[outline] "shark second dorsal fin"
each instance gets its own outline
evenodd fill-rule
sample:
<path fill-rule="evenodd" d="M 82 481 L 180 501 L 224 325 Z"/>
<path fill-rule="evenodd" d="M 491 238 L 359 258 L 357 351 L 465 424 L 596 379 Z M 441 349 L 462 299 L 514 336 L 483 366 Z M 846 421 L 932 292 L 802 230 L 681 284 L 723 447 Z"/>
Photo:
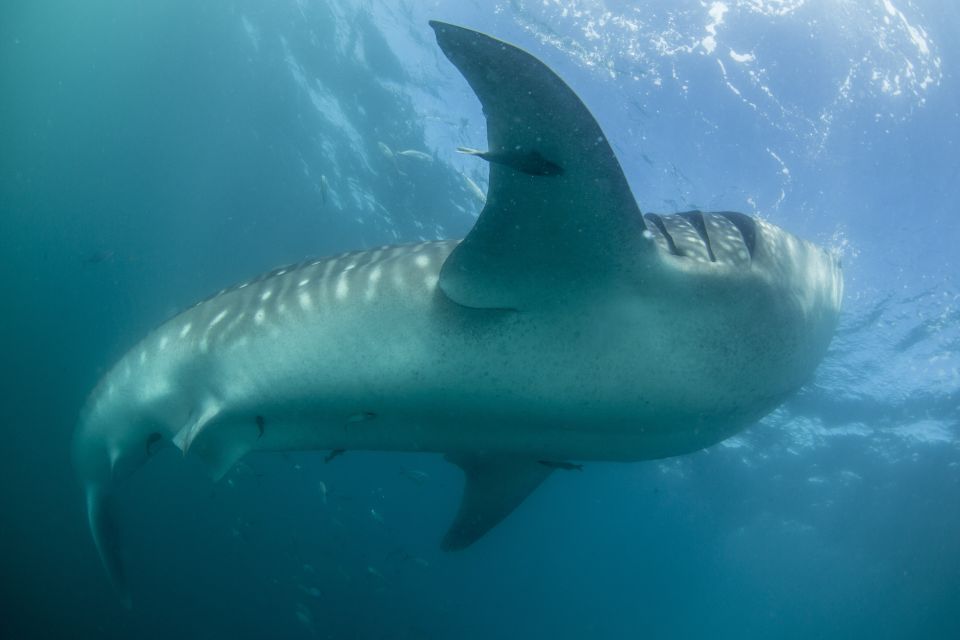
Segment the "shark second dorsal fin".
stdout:
<path fill-rule="evenodd" d="M 444 550 L 458 550 L 470 546 L 506 517 L 538 487 L 553 470 L 531 458 L 489 454 L 462 454 L 447 454 L 446 459 L 460 467 L 465 475 L 464 491 L 459 510 L 441 545 Z"/>
<path fill-rule="evenodd" d="M 473 229 L 445 262 L 439 279 L 442 290 L 453 301 L 469 307 L 529 309 L 560 301 L 585 289 L 615 283 L 618 277 L 635 272 L 655 252 L 654 241 L 642 232 L 647 228 L 618 162 L 601 129 L 579 98 L 557 75 L 535 57 L 511 45 L 478 32 L 439 22 L 431 22 L 440 48 L 465 77 L 480 100 L 487 123 L 488 151 L 465 150 L 489 162 L 489 186 L 486 205 Z"/>

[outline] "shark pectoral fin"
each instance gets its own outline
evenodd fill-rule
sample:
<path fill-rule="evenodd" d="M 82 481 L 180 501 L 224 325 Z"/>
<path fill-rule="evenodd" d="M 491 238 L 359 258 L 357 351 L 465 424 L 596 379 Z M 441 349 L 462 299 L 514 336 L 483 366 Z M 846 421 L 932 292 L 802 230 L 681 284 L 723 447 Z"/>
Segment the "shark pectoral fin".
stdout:
<path fill-rule="evenodd" d="M 173 439 L 173 443 L 186 455 L 189 451 L 195 441 L 211 422 L 220 412 L 220 404 L 213 400 L 208 400 L 201 405 L 199 410 L 193 412 L 192 417 L 176 434 Z"/>
<path fill-rule="evenodd" d="M 215 481 L 219 481 L 233 466 L 236 462 L 252 449 L 256 438 L 203 438 L 191 451 L 197 455 L 204 463 L 211 478 Z"/>
<path fill-rule="evenodd" d="M 124 606 L 128 609 L 132 608 L 132 602 L 125 575 L 121 554 L 121 542 L 115 504 L 112 494 L 101 483 L 90 484 L 86 488 L 88 520 L 94 541 L 103 565 L 113 586 L 119 595 Z"/>
<path fill-rule="evenodd" d="M 463 27 L 432 21 L 439 47 L 467 80 L 481 102 L 487 124 L 488 150 L 481 155 L 490 161 L 487 202 L 473 230 L 445 261 L 439 283 L 446 296 L 467 307 L 528 309 L 552 302 L 568 287 L 588 287 L 591 283 L 625 277 L 630 267 L 647 264 L 656 250 L 623 172 L 599 125 L 574 92 L 551 70 L 533 56 L 509 44 Z M 539 165 L 557 169 L 537 171 Z"/>
<path fill-rule="evenodd" d="M 262 416 L 257 416 L 247 425 L 214 420 L 220 413 L 221 408 L 218 402 L 211 400 L 202 405 L 202 410 L 196 412 L 195 418 L 182 428 L 173 439 L 174 444 L 181 449 L 184 454 L 191 453 L 203 461 L 211 478 L 216 481 L 223 477 L 237 461 L 253 448 L 257 440 L 261 438 L 264 432 L 264 422 Z"/>
<path fill-rule="evenodd" d="M 447 454 L 446 459 L 460 467 L 465 473 L 465 486 L 459 510 L 441 545 L 444 550 L 458 550 L 470 546 L 506 517 L 541 484 L 553 470 L 525 457 L 504 456 L 480 454 Z"/>

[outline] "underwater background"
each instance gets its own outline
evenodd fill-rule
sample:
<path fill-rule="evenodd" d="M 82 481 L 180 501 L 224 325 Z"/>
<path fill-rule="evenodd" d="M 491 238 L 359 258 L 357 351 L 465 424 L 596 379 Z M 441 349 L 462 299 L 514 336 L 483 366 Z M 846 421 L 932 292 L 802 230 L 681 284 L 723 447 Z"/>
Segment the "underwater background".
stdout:
<path fill-rule="evenodd" d="M 480 1 L 5 0 L 0 12 L 0 638 L 19 638 L 872 638 L 960 638 L 960 4 L 935 0 Z M 350 249 L 466 234 L 483 205 L 485 163 L 454 153 L 457 146 L 485 148 L 485 126 L 476 97 L 435 44 L 429 18 L 463 24 L 516 44 L 542 59 L 574 88 L 604 128 L 643 211 L 737 210 L 756 215 L 842 253 L 846 280 L 844 314 L 829 353 L 809 385 L 753 428 L 708 450 L 680 458 L 632 464 L 587 464 L 583 473 L 556 473 L 498 528 L 465 552 L 442 553 L 437 545 L 456 509 L 463 475 L 436 455 L 351 452 L 327 464 L 323 452 L 250 455 L 215 484 L 197 462 L 167 449 L 130 480 L 123 496 L 123 524 L 134 609 L 124 609 L 106 579 L 87 529 L 83 496 L 70 463 L 70 442 L 80 408 L 101 374 L 154 325 L 210 293 L 278 265 Z"/>

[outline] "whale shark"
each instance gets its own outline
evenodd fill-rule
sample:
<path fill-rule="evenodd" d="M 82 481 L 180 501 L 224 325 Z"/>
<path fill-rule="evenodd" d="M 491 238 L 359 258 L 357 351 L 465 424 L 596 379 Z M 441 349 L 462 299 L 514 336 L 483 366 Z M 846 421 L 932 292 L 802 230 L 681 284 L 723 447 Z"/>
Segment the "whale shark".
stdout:
<path fill-rule="evenodd" d="M 466 150 L 490 168 L 485 206 L 467 237 L 354 251 L 283 267 L 223 290 L 162 324 L 131 349 L 103 376 L 82 409 L 73 444 L 74 463 L 85 490 L 89 527 L 106 571 L 125 603 L 129 604 L 116 497 L 117 486 L 167 444 L 201 461 L 217 480 L 248 452 L 296 450 L 434 452 L 463 469 L 463 499 L 441 544 L 448 551 L 468 547 L 501 521 L 557 469 L 575 469 L 590 461 L 634 462 L 687 454 L 717 443 L 757 421 L 809 380 L 828 348 L 840 311 L 843 281 L 837 256 L 764 220 L 736 212 L 642 213 L 605 134 L 575 92 L 534 55 L 490 36 L 451 24 L 431 22 L 439 47 L 478 96 L 486 120 L 488 150 Z"/>

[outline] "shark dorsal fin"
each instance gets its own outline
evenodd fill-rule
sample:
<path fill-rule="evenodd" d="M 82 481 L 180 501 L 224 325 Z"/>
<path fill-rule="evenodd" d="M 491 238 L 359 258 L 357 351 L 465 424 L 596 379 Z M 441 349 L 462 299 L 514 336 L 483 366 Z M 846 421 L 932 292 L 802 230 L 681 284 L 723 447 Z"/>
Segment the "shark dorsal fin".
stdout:
<path fill-rule="evenodd" d="M 540 464 L 535 459 L 505 455 L 460 453 L 447 455 L 446 459 L 461 467 L 465 476 L 464 491 L 458 513 L 441 543 L 444 550 L 457 550 L 470 546 L 506 517 L 538 487 L 554 469 Z"/>
<path fill-rule="evenodd" d="M 626 273 L 655 251 L 653 241 L 642 233 L 647 228 L 618 162 L 601 129 L 580 99 L 557 75 L 535 57 L 511 45 L 478 32 L 439 22 L 432 22 L 440 48 L 464 76 L 480 100 L 487 123 L 488 151 L 464 150 L 490 162 L 489 187 L 486 204 L 474 228 L 445 262 L 439 284 L 449 298 L 467 307 L 524 309 L 560 301 L 571 293 L 614 280 L 613 273 Z"/>

